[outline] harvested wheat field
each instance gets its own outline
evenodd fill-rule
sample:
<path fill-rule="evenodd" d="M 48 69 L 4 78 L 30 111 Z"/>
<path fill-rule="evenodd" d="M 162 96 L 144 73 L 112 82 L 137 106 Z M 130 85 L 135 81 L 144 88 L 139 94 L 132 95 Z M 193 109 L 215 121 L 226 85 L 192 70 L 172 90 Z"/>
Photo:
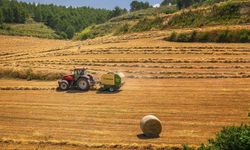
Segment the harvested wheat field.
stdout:
<path fill-rule="evenodd" d="M 4 149 L 32 149 L 36 148 L 53 149 L 122 149 L 165 148 L 173 147 L 181 148 L 183 143 L 197 146 L 201 143 L 206 143 L 208 139 L 213 137 L 223 126 L 232 125 L 239 125 L 243 123 L 249 123 L 248 115 L 250 100 L 250 44 L 226 44 L 204 43 L 176 43 L 166 42 L 160 39 L 171 33 L 167 31 L 151 37 L 154 32 L 141 33 L 141 37 L 136 38 L 131 35 L 116 37 L 106 37 L 79 42 L 52 40 L 42 40 L 30 37 L 25 38 L 21 37 L 0 36 L 0 65 L 1 69 L 0 96 L 0 146 Z M 75 66 L 87 66 L 96 77 L 109 70 L 124 72 L 127 78 L 126 83 L 119 92 L 113 94 L 97 92 L 93 90 L 88 92 L 81 92 L 74 90 L 63 92 L 56 91 L 57 83 L 55 79 L 51 81 L 29 81 L 17 79 L 13 79 L 11 75 L 5 75 L 3 70 L 10 69 L 16 70 L 29 69 L 35 71 L 52 73 L 56 72 L 67 73 Z M 162 122 L 162 132 L 160 138 L 146 139 L 141 136 L 140 121 L 142 117 L 149 114 L 156 115 Z"/>

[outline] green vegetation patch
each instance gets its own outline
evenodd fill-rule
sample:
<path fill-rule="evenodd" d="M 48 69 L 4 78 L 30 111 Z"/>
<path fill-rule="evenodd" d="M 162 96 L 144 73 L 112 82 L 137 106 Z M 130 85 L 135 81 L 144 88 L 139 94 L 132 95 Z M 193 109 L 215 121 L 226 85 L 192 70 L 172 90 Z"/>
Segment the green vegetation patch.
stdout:
<path fill-rule="evenodd" d="M 218 133 L 217 133 L 215 138 L 214 139 L 210 139 L 208 140 L 208 144 L 201 144 L 198 148 L 198 150 L 249 150 L 250 148 L 250 126 L 248 125 L 242 125 L 240 126 L 231 126 L 225 127 Z M 183 149 L 186 150 L 194 150 L 194 148 L 190 147 L 187 145 L 183 145 Z"/>
<path fill-rule="evenodd" d="M 180 14 L 176 15 L 172 18 L 171 19 L 166 26 L 169 27 L 201 27 L 205 25 L 211 25 L 224 24 L 228 25 L 235 24 L 242 24 L 249 23 L 250 21 L 249 14 L 250 13 L 245 11 L 245 13 L 241 10 L 246 9 L 246 10 L 250 8 L 250 3 L 248 2 L 229 1 L 220 5 L 212 5 L 211 8 L 202 10 L 190 10 L 182 11 Z"/>
<path fill-rule="evenodd" d="M 162 29 L 163 27 L 163 22 L 162 18 L 158 17 L 151 19 L 147 18 L 140 20 L 136 25 L 131 28 L 132 33 L 133 32 L 137 32 L 146 31 L 153 29 Z"/>
<path fill-rule="evenodd" d="M 250 148 L 250 126 L 248 125 L 242 125 L 238 127 L 237 126 L 233 126 L 225 127 L 218 133 L 214 139 L 210 139 L 207 145 L 202 144 L 199 149 L 200 150 L 221 150 L 219 149 L 227 150 L 231 150 L 235 149 L 242 150 L 249 150 Z"/>
<path fill-rule="evenodd" d="M 164 14 L 168 14 L 176 12 L 177 10 L 175 6 L 163 6 L 159 8 L 150 8 L 141 10 L 128 13 L 125 14 L 117 17 L 115 17 L 111 19 L 110 18 L 110 22 L 116 22 L 125 21 L 129 21 L 134 20 L 132 21 L 137 21 L 144 18 L 149 17 L 153 17 L 158 16 L 158 15 L 163 13 Z"/>
<path fill-rule="evenodd" d="M 212 31 L 200 32 L 195 31 L 187 33 L 178 33 L 174 32 L 167 38 L 164 39 L 168 41 L 181 42 L 208 42 L 227 43 L 245 43 L 250 42 L 250 30 L 244 29 L 240 30 L 216 30 Z"/>
<path fill-rule="evenodd" d="M 138 32 L 147 31 L 153 29 L 160 29 L 164 26 L 162 24 L 163 20 L 159 17 L 154 17 L 152 18 L 148 18 L 142 19 L 136 22 L 132 21 L 132 22 L 127 21 L 113 22 L 108 22 L 104 24 L 89 26 L 91 27 L 86 28 L 80 33 L 76 35 L 74 39 L 79 40 L 94 39 L 92 38 L 108 35 L 118 35 L 126 33 L 134 32 Z"/>
<path fill-rule="evenodd" d="M 54 38 L 58 39 L 61 37 L 55 33 L 56 32 L 42 23 L 27 23 L 25 24 L 4 24 L 0 25 L 0 34 L 9 35 L 27 36 L 37 37 L 41 38 L 45 38 L 54 39 Z"/>
<path fill-rule="evenodd" d="M 111 35 L 115 33 L 120 29 L 118 28 L 121 28 L 123 24 L 121 21 L 121 23 L 113 22 L 109 22 L 102 24 L 98 25 L 94 25 L 86 28 L 80 33 L 75 36 L 74 39 L 79 40 L 94 39 L 92 38 L 99 37 L 107 35 Z"/>

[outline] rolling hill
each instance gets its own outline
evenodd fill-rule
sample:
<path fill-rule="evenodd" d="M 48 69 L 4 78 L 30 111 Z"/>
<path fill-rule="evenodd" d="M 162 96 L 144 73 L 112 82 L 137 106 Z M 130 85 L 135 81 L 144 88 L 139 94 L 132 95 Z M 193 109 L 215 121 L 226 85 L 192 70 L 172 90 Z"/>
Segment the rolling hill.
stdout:
<path fill-rule="evenodd" d="M 54 30 L 42 23 L 34 22 L 28 22 L 30 23 L 20 24 L 16 24 L 10 23 L 4 24 L 0 26 L 0 34 L 5 35 L 23 36 L 37 37 L 41 38 L 56 39 L 60 39 L 60 37 Z"/>
<path fill-rule="evenodd" d="M 245 25 L 250 23 L 250 1 L 244 1 L 234 0 L 232 1 L 228 1 L 217 3 L 210 5 L 202 5 L 198 7 L 192 7 L 184 9 L 178 11 L 174 6 L 166 6 L 158 8 L 151 8 L 130 13 L 110 19 L 109 21 L 103 24 L 90 26 L 75 36 L 75 40 L 76 39 L 86 40 L 85 39 L 108 35 L 118 35 L 128 33 L 140 32 L 147 31 L 168 30 L 175 29 L 190 28 L 194 29 L 207 27 L 210 26 L 218 26 L 223 25 L 227 26 L 234 25 Z"/>

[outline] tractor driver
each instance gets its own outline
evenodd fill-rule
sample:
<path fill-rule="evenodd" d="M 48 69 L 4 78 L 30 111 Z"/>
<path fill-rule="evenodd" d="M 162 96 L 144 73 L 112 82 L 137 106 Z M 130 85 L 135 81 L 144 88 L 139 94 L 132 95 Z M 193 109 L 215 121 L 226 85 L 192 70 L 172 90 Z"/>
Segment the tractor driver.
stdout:
<path fill-rule="evenodd" d="M 74 75 L 75 79 L 78 79 L 80 76 L 85 74 L 86 73 L 86 69 L 82 68 L 84 69 L 75 69 L 74 71 Z"/>

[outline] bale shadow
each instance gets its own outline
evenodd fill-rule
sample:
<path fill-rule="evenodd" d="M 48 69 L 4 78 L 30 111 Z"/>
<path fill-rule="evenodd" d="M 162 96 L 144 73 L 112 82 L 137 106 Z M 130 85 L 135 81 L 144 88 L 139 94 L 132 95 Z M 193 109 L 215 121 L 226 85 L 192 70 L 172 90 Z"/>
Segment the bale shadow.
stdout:
<path fill-rule="evenodd" d="M 154 139 L 160 138 L 160 136 L 151 136 L 149 137 L 143 134 L 138 134 L 137 136 L 138 138 L 143 140 Z"/>

